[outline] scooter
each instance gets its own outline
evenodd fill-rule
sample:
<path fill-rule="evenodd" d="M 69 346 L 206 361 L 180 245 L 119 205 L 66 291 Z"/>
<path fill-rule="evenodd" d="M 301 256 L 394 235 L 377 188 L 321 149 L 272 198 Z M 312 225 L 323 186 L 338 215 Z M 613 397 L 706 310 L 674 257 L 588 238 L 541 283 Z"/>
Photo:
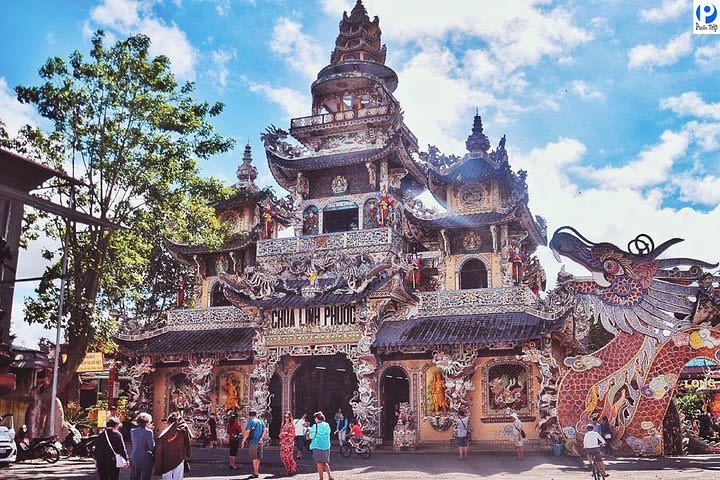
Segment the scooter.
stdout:
<path fill-rule="evenodd" d="M 23 425 L 16 435 L 15 440 L 17 447 L 17 462 L 21 462 L 27 460 L 42 459 L 49 463 L 56 463 L 60 457 L 59 449 L 54 445 L 57 440 L 57 436 L 39 437 L 30 440 L 27 434 L 27 426 Z"/>
<path fill-rule="evenodd" d="M 90 457 L 94 456 L 94 440 L 98 437 L 95 435 L 83 438 L 81 433 L 73 424 L 68 424 L 69 432 L 59 448 L 61 458 L 68 458 L 71 456 L 86 457 Z"/>

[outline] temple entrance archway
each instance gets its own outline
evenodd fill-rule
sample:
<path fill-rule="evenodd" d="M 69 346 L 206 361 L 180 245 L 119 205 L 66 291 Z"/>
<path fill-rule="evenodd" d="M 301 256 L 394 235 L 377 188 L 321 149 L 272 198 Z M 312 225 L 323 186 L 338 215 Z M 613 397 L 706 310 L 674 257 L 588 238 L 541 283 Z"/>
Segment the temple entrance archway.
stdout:
<path fill-rule="evenodd" d="M 410 396 L 410 385 L 407 373 L 401 367 L 391 367 L 384 371 L 381 381 L 382 403 L 383 407 L 382 420 L 382 434 L 385 441 L 392 442 L 394 428 L 397 422 L 397 415 L 399 404 L 403 402 L 409 402 Z"/>
<path fill-rule="evenodd" d="M 274 373 L 270 380 L 269 389 L 270 394 L 272 395 L 270 403 L 270 411 L 271 417 L 269 420 L 269 436 L 274 439 L 279 438 L 279 434 L 283 415 L 282 408 L 282 381 L 280 377 L 277 373 Z"/>
<path fill-rule="evenodd" d="M 307 359 L 295 372 L 292 380 L 293 412 L 296 416 L 304 413 L 308 415 L 308 419 L 311 423 L 313 412 L 323 411 L 334 432 L 334 416 L 338 409 L 342 410 L 346 417 L 352 417 L 352 409 L 349 403 L 358 387 L 358 382 L 351 363 L 344 355 L 339 354 L 330 356 L 317 356 Z"/>

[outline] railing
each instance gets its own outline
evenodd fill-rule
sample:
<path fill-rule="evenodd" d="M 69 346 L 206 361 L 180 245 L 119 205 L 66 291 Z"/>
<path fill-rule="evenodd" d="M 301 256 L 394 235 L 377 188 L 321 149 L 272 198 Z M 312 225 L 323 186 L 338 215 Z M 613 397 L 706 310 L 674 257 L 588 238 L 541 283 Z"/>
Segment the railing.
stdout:
<path fill-rule="evenodd" d="M 461 290 L 449 290 L 420 293 L 419 316 L 429 316 L 460 313 L 490 313 L 519 312 L 523 311 L 530 312 L 537 316 L 550 318 L 554 315 L 544 311 L 540 300 L 528 287 L 507 287 Z"/>
<path fill-rule="evenodd" d="M 121 340 L 130 341 L 142 340 L 154 337 L 169 331 L 202 330 L 215 327 L 232 327 L 251 326 L 251 320 L 243 310 L 233 306 L 223 306 L 221 307 L 179 309 L 175 309 L 167 311 L 167 320 L 165 326 L 145 331 L 129 334 L 118 334 L 116 337 Z"/>
<path fill-rule="evenodd" d="M 333 113 L 328 113 L 317 115 L 295 118 L 291 120 L 291 128 L 293 129 L 302 127 L 322 125 L 345 121 L 392 114 L 391 105 L 380 105 L 359 109 L 354 109 Z"/>
<path fill-rule="evenodd" d="M 257 257 L 317 251 L 358 248 L 364 248 L 370 250 L 372 246 L 381 249 L 386 249 L 392 244 L 400 241 L 400 236 L 391 228 L 385 227 L 381 228 L 369 229 L 295 237 L 261 240 L 257 244 Z"/>

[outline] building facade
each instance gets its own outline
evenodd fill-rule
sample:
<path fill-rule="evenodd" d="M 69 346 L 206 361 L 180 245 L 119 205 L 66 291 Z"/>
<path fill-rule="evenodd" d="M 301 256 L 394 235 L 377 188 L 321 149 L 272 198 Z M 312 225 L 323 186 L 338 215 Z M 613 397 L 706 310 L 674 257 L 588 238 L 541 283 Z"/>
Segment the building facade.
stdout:
<path fill-rule="evenodd" d="M 164 327 L 117 337 L 126 361 L 122 375 L 130 381 L 131 411 L 151 411 L 159 420 L 178 409 L 195 419 L 198 430 L 209 413 L 254 409 L 265 413 L 276 436 L 282 411 L 308 414 L 321 409 L 331 416 L 339 410 L 362 423 L 366 432 L 380 441 L 412 448 L 415 444 L 448 443 L 458 410 L 468 409 L 475 442 L 511 443 L 510 413 L 518 412 L 532 443 L 557 431 L 552 411 L 559 373 L 557 362 L 572 339 L 568 329 L 570 308 L 565 301 L 540 301 L 546 278 L 533 252 L 547 241 L 544 220 L 529 213 L 525 173 L 512 171 L 503 139 L 492 150 L 479 115 L 474 118 L 463 156 L 444 155 L 432 146 L 421 152 L 393 94 L 399 78 L 386 64 L 378 18 L 371 19 L 360 1 L 343 19 L 329 66 L 322 69 L 313 85 L 310 116 L 292 119 L 289 131 L 271 126 L 262 135 L 269 167 L 277 182 L 291 193 L 290 201 L 278 202 L 258 189 L 249 146 L 238 170 L 237 199 L 217 205 L 218 217 L 232 226 L 232 241 L 221 251 L 167 243 L 177 259 L 195 268 L 195 290 L 178 303 L 194 307 L 170 310 Z M 442 211 L 427 209 L 415 197 L 428 190 L 443 207 Z M 276 235 L 283 226 L 292 226 L 293 237 L 280 238 Z"/>

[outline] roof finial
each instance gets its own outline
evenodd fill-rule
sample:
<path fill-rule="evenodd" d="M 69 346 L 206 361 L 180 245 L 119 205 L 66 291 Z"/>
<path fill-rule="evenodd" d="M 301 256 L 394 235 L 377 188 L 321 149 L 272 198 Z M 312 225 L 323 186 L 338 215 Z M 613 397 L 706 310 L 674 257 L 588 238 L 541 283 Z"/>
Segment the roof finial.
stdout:
<path fill-rule="evenodd" d="M 482 120 L 478 112 L 475 116 L 471 134 L 469 136 L 466 142 L 466 147 L 469 152 L 476 152 L 481 151 L 486 153 L 490 147 L 490 143 L 488 138 L 483 132 Z"/>
<path fill-rule="evenodd" d="M 476 116 L 479 116 L 479 108 L 480 107 L 476 106 Z"/>
<path fill-rule="evenodd" d="M 243 159 L 242 163 L 238 168 L 236 174 L 238 181 L 235 186 L 239 189 L 245 189 L 251 191 L 257 191 L 258 188 L 254 182 L 258 175 L 257 168 L 252 163 L 252 155 L 251 148 L 249 140 L 244 149 Z"/>

